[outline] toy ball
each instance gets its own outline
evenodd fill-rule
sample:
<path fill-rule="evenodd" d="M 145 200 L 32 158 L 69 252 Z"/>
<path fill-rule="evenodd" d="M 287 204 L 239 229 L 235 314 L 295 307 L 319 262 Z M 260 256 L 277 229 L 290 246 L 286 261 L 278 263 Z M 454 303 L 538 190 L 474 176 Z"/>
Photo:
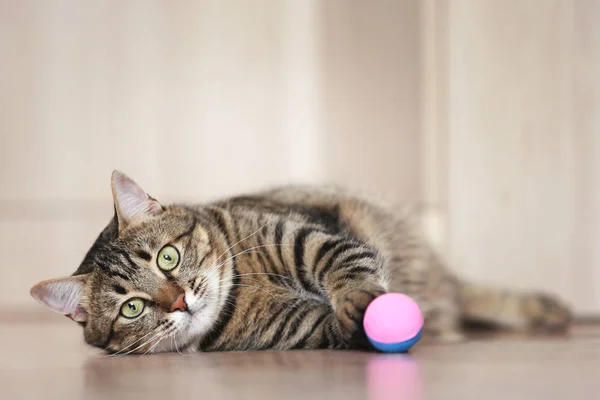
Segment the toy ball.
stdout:
<path fill-rule="evenodd" d="M 365 332 L 370 342 L 377 350 L 388 353 L 400 353 L 405 352 L 418 342 L 421 335 L 424 323 L 423 315 L 419 307 L 415 301 L 408 296 L 398 293 L 386 293 L 376 298 L 370 303 L 365 312 L 363 323 Z"/>

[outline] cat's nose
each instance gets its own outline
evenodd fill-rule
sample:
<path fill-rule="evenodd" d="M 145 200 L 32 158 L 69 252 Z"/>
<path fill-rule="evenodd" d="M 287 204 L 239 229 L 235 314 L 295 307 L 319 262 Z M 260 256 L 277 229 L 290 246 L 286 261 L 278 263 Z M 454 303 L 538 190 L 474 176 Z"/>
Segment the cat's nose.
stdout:
<path fill-rule="evenodd" d="M 170 308 L 170 312 L 179 311 L 187 311 L 188 307 L 185 301 L 185 294 L 181 293 L 177 298 L 171 305 Z"/>

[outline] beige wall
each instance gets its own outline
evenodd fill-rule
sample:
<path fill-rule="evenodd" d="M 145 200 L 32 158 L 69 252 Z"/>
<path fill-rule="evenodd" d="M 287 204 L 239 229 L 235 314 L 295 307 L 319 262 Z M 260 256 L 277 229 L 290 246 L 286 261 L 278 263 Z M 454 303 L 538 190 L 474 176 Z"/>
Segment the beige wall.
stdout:
<path fill-rule="evenodd" d="M 600 243 L 599 105 L 600 30 L 595 23 L 599 2 L 534 0 L 529 2 L 447 0 L 357 1 L 284 0 L 167 2 L 151 1 L 0 1 L 0 130 L 4 144 L 0 149 L 0 252 L 10 255 L 0 287 L 0 308 L 35 307 L 26 292 L 36 280 L 71 272 L 110 215 L 109 176 L 114 167 L 127 171 L 159 199 L 204 199 L 277 183 L 333 181 L 375 192 L 393 200 L 406 200 L 428 205 L 428 228 L 460 273 L 482 281 L 559 291 L 584 312 L 600 312 Z"/>
<path fill-rule="evenodd" d="M 322 88 L 322 131 L 327 153 L 325 166 L 331 179 L 356 185 L 367 190 L 388 193 L 392 199 L 416 202 L 421 202 L 420 155 L 420 86 L 421 74 L 419 40 L 419 1 L 380 1 L 370 2 L 337 0 L 323 2 L 320 51 L 323 68 L 321 76 Z"/>
<path fill-rule="evenodd" d="M 597 21 L 600 14 L 600 1 L 578 1 L 573 8 L 573 24 L 574 40 L 572 49 L 573 87 L 572 143 L 574 154 L 573 186 L 575 198 L 572 215 L 574 219 L 571 238 L 573 245 L 572 253 L 574 259 L 569 269 L 573 277 L 572 283 L 573 297 L 581 309 L 597 313 L 600 309 L 600 81 L 599 77 L 600 65 L 600 26 Z"/>
<path fill-rule="evenodd" d="M 426 177 L 429 183 L 425 196 L 441 204 L 436 227 L 455 265 L 468 277 L 497 284 L 557 291 L 571 301 L 580 313 L 599 313 L 600 306 L 600 213 L 598 192 L 600 188 L 600 78 L 600 29 L 597 22 L 600 11 L 600 2 L 584 1 L 541 0 L 518 2 L 452 0 L 428 3 L 426 22 L 432 31 L 442 31 L 442 35 L 432 35 L 428 46 L 436 50 L 426 60 L 428 69 L 434 76 L 425 81 L 436 86 L 425 93 L 437 108 L 428 114 L 438 121 L 433 132 L 428 132 L 433 147 L 425 146 L 425 152 L 432 160 L 428 165 L 446 166 L 446 170 Z"/>
<path fill-rule="evenodd" d="M 0 253 L 13 256 L 0 285 L 0 307 L 35 306 L 28 294 L 29 286 L 39 279 L 72 272 L 111 213 L 109 178 L 113 168 L 120 168 L 138 180 L 154 196 L 160 199 L 204 199 L 277 183 L 333 181 L 382 193 L 390 198 L 418 199 L 418 127 L 418 104 L 411 102 L 417 93 L 416 1 L 384 2 L 372 9 L 356 3 L 299 0 L 242 2 L 214 0 L 193 2 L 121 1 L 0 1 L 0 63 L 2 67 L 0 121 L 4 144 L 0 149 L 0 203 Z M 398 47 L 394 36 L 406 36 Z"/>

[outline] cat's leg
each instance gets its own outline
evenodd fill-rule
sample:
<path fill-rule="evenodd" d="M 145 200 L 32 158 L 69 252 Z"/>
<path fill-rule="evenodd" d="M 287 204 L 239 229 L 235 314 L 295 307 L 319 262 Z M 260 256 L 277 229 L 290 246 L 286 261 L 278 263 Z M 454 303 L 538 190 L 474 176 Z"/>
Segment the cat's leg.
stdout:
<path fill-rule="evenodd" d="M 458 284 L 448 272 L 443 262 L 429 244 L 421 232 L 418 218 L 410 209 L 393 212 L 387 208 L 376 207 L 359 199 L 341 204 L 340 214 L 347 224 L 362 237 L 377 247 L 385 261 L 384 268 L 389 281 L 388 291 L 406 294 L 412 298 L 419 304 L 425 319 L 423 338 L 443 342 L 456 342 L 464 339 L 461 329 L 461 314 L 459 302 Z"/>
<path fill-rule="evenodd" d="M 320 255 L 311 269 L 314 281 L 328 298 L 336 318 L 336 330 L 342 341 L 355 348 L 370 348 L 363 326 L 363 319 L 366 308 L 377 296 L 387 292 L 387 279 L 383 265 L 384 261 L 376 251 L 360 242 L 332 238 L 322 242 L 317 253 Z"/>
<path fill-rule="evenodd" d="M 458 286 L 455 280 L 448 274 L 443 271 L 438 271 L 432 274 L 425 289 L 418 298 L 422 310 L 425 318 L 425 322 L 423 335 L 424 339 L 442 343 L 453 343 L 461 341 L 465 339 L 462 329 L 461 309 L 458 300 Z"/>
<path fill-rule="evenodd" d="M 405 235 L 398 237 L 391 237 L 396 245 L 390 254 L 388 266 L 390 274 L 390 291 L 403 293 L 411 297 L 419 304 L 425 320 L 423 335 L 423 340 L 447 343 L 453 343 L 464 339 L 461 326 L 461 310 L 459 302 L 459 285 L 457 281 L 448 271 L 440 258 L 423 239 L 415 235 L 409 230 L 405 230 Z"/>
<path fill-rule="evenodd" d="M 410 257 L 405 257 L 394 263 L 392 259 L 383 256 L 371 247 L 359 242 L 350 242 L 339 239 L 318 240 L 320 235 L 313 235 L 304 247 L 313 248 L 303 260 L 315 260 L 310 269 L 311 275 L 330 301 L 339 326 L 340 337 L 355 347 L 370 347 L 363 328 L 364 311 L 374 298 L 389 291 L 403 293 L 413 298 L 419 304 L 425 317 L 424 338 L 444 342 L 455 342 L 464 339 L 460 330 L 461 314 L 458 299 L 458 284 L 442 267 L 437 258 L 425 246 L 422 252 L 412 252 Z M 403 252 L 405 256 L 409 253 Z"/>
<path fill-rule="evenodd" d="M 511 291 L 496 289 L 480 285 L 468 283 L 460 283 L 460 307 L 465 321 L 487 324 L 496 327 L 517 331 L 537 333 L 555 333 L 567 331 L 572 321 L 572 313 L 568 306 L 555 296 L 542 293 L 519 293 Z"/>
<path fill-rule="evenodd" d="M 406 251 L 404 257 L 388 262 L 386 265 L 390 273 L 389 291 L 402 293 L 410 297 L 417 302 L 424 316 L 424 325 L 422 337 L 426 341 L 445 343 L 456 343 L 465 339 L 462 329 L 462 311 L 460 305 L 460 287 L 456 279 L 448 273 L 434 254 L 425 249 L 422 253 L 416 252 L 410 253 Z"/>

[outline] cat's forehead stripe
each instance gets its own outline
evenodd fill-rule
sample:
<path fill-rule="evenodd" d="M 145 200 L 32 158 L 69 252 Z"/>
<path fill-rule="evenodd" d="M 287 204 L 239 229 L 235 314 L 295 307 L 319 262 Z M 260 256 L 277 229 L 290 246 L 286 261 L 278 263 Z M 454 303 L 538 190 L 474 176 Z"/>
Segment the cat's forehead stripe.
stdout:
<path fill-rule="evenodd" d="M 118 284 L 114 284 L 113 287 L 114 290 L 119 294 L 123 295 L 127 293 L 127 290 L 122 286 Z"/>
<path fill-rule="evenodd" d="M 151 261 L 152 257 L 150 253 L 142 249 L 138 249 L 135 253 L 138 257 L 148 262 Z"/>
<path fill-rule="evenodd" d="M 178 241 L 183 238 L 191 235 L 194 231 L 198 223 L 198 222 L 197 218 L 194 217 L 191 225 L 187 230 L 176 238 L 175 241 Z"/>

